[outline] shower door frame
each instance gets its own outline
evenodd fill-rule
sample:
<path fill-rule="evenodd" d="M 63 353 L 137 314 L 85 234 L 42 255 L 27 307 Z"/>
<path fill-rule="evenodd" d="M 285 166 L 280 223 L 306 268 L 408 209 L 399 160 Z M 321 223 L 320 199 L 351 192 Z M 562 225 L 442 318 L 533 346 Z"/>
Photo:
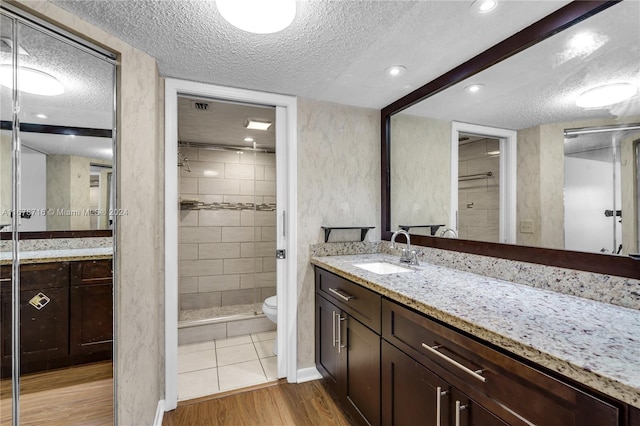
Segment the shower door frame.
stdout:
<path fill-rule="evenodd" d="M 165 269 L 165 386 L 164 412 L 177 408 L 178 292 L 178 171 L 177 165 L 178 137 L 178 96 L 198 96 L 228 101 L 258 104 L 276 107 L 276 121 L 277 249 L 286 249 L 286 259 L 278 259 L 277 276 L 277 299 L 278 309 L 277 329 L 279 334 L 277 363 L 278 377 L 286 377 L 289 383 L 298 381 L 297 359 L 297 303 L 298 297 L 297 280 L 297 97 L 289 96 L 167 78 L 165 82 Z"/>

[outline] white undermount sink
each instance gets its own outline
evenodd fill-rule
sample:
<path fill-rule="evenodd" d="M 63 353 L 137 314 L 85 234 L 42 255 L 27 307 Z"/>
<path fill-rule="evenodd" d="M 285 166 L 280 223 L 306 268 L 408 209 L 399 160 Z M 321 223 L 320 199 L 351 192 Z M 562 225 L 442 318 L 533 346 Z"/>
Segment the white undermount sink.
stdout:
<path fill-rule="evenodd" d="M 371 262 L 369 263 L 357 263 L 352 265 L 377 274 L 388 274 L 410 272 L 414 270 L 393 264 L 384 262 Z"/>

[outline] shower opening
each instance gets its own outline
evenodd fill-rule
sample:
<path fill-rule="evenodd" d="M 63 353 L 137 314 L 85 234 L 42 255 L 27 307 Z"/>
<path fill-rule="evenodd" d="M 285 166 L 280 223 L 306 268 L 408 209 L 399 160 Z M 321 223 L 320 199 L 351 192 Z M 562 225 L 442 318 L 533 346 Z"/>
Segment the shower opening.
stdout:
<path fill-rule="evenodd" d="M 205 99 L 179 97 L 178 104 L 179 229 L 180 293 L 179 328 L 207 324 L 226 324 L 230 322 L 253 319 L 257 327 L 227 325 L 226 337 L 237 335 L 241 330 L 256 331 L 276 327 L 269 320 L 261 321 L 263 300 L 276 293 L 276 172 L 275 149 L 275 108 Z M 261 123 L 266 130 L 251 129 L 250 122 Z M 181 341 L 193 340 L 179 335 Z"/>

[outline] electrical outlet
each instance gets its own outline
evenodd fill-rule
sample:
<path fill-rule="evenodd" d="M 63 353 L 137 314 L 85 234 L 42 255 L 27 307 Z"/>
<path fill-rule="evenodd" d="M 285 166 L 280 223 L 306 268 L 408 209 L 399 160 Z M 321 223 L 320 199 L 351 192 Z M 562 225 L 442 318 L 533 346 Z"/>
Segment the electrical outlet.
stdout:
<path fill-rule="evenodd" d="M 532 220 L 521 220 L 520 223 L 520 232 L 523 233 L 533 234 L 534 232 L 534 225 Z"/>

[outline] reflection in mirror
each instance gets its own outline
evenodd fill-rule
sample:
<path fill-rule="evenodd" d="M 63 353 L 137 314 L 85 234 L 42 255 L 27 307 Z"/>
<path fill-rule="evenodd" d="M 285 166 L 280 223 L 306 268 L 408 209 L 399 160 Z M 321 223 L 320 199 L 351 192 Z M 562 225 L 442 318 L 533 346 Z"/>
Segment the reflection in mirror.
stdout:
<path fill-rule="evenodd" d="M 49 34 L 27 26 L 21 26 L 19 36 L 20 51 L 18 69 L 19 74 L 21 163 L 21 198 L 19 228 L 20 232 L 109 229 L 107 174 L 113 162 L 114 65 L 74 45 L 59 41 L 53 42 Z M 0 146 L 3 173 L 11 170 L 10 155 L 3 155 L 11 149 L 11 121 L 3 116 Z M 12 80 L 6 78 L 6 64 L 0 67 L 0 97 L 11 102 Z M 34 73 L 49 79 L 43 87 L 38 86 L 27 77 Z M 0 190 L 4 194 L 11 182 L 2 178 Z M 9 213 L 0 216 L 0 225 L 8 225 Z M 9 53 L 0 49 L 0 61 L 5 64 Z M 98 186 L 92 190 L 92 175 Z M 9 226 L 4 226 L 3 231 L 11 230 Z M 98 165 L 101 171 L 91 170 Z"/>
<path fill-rule="evenodd" d="M 622 192 L 616 196 L 625 214 L 615 217 L 616 204 L 597 208 L 597 219 L 607 220 L 609 239 L 593 245 L 572 236 L 593 234 L 594 230 L 588 209 L 574 203 L 575 195 L 565 193 L 565 178 L 572 180 L 574 156 L 565 161 L 565 131 L 572 129 L 628 125 L 640 122 L 640 2 L 620 2 L 589 18 L 391 116 L 390 123 L 390 221 L 392 230 L 405 223 L 409 225 L 443 224 L 456 230 L 461 238 L 482 241 L 509 241 L 502 238 L 497 240 L 490 230 L 495 227 L 497 215 L 499 228 L 514 228 L 513 242 L 522 245 L 548 248 L 625 254 L 638 252 L 637 173 L 633 133 L 626 134 L 627 142 L 616 150 L 622 169 L 618 177 L 609 176 L 609 180 L 619 179 Z M 494 166 L 483 167 L 492 161 L 491 150 L 471 154 L 461 148 L 456 162 L 450 152 L 466 135 L 454 132 L 456 123 L 471 123 L 517 133 L 516 156 L 500 164 L 514 165 L 516 179 L 501 181 L 515 186 L 515 213 L 512 219 L 494 207 L 478 208 L 505 191 L 491 184 L 498 180 L 493 176 L 463 183 L 450 177 L 493 171 Z M 611 83 L 617 91 L 629 89 L 627 97 L 609 100 L 584 100 L 581 96 L 585 91 Z M 429 229 L 411 229 L 412 234 L 432 235 Z M 604 216 L 605 210 L 615 211 L 613 217 Z M 612 203 L 615 192 L 609 191 Z"/>

